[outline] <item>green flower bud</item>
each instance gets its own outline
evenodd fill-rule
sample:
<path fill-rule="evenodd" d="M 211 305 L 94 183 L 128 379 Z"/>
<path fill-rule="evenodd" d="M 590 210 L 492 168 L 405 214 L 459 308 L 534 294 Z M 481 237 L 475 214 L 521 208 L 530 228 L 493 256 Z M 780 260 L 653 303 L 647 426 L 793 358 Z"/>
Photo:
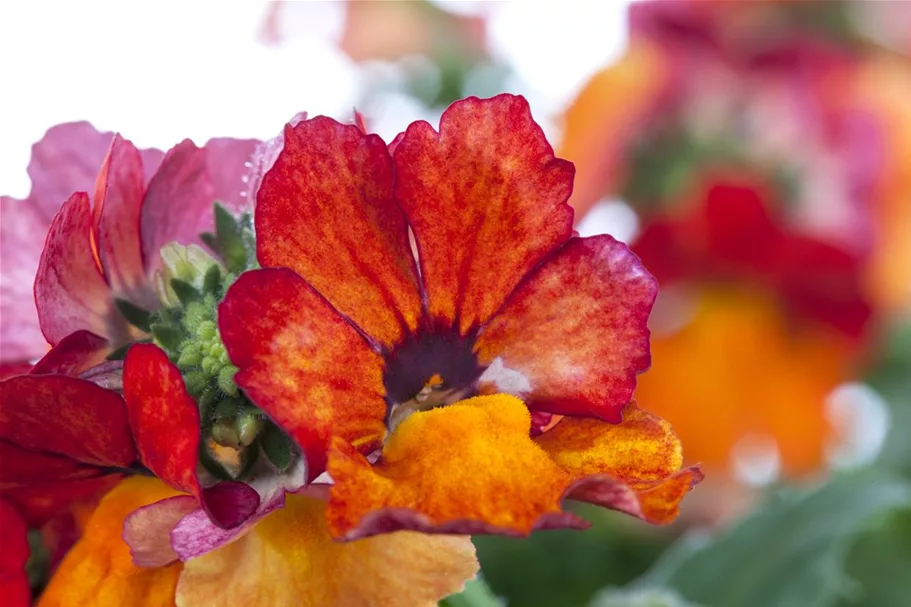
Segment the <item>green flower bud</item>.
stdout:
<path fill-rule="evenodd" d="M 162 248 L 160 252 L 163 265 L 154 281 L 159 299 L 165 307 L 174 307 L 180 305 L 180 301 L 171 285 L 172 278 L 189 284 L 202 292 L 205 287 L 205 277 L 210 268 L 214 265 L 222 268 L 220 263 L 199 246 L 193 245 L 186 246 L 175 243 L 170 243 Z"/>

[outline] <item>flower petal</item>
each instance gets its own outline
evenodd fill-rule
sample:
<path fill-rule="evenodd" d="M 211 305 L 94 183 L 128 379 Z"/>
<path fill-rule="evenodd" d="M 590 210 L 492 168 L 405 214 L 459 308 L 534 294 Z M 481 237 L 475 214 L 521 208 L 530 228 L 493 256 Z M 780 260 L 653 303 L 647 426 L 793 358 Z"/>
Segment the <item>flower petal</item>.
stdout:
<path fill-rule="evenodd" d="M 34 297 L 33 284 L 50 219 L 42 217 L 37 206 L 33 202 L 16 200 L 8 197 L 0 197 L 0 289 L 0 363 L 9 364 L 33 360 L 43 355 L 47 348 L 44 337 L 40 330 Z"/>
<path fill-rule="evenodd" d="M 181 519 L 191 512 L 199 511 L 208 522 L 208 517 L 195 498 L 189 495 L 177 495 L 140 507 L 125 517 L 122 538 L 130 548 L 130 553 L 135 564 L 142 567 L 161 567 L 177 561 L 178 556 L 171 544 L 171 532 Z"/>
<path fill-rule="evenodd" d="M 430 536 L 409 531 L 349 543 L 334 543 L 325 528 L 325 503 L 315 499 L 290 495 L 284 508 L 273 513 L 242 538 L 216 551 L 186 562 L 177 590 L 177 602 L 184 607 L 199 607 L 221 604 L 267 604 L 273 607 L 322 607 L 328 605 L 358 605 L 364 607 L 391 607 L 401 605 L 432 607 L 445 596 L 459 591 L 478 569 L 473 547 L 468 537 Z"/>
<path fill-rule="evenodd" d="M 115 296 L 127 300 L 149 311 L 157 307 L 157 299 L 145 272 L 139 235 L 140 213 L 144 190 L 144 180 L 142 159 L 140 153 L 132 143 L 116 134 L 101 169 L 95 186 L 94 209 L 97 255 L 106 280 Z"/>
<path fill-rule="evenodd" d="M 307 459 L 309 481 L 324 471 L 329 436 L 338 436 L 368 450 L 384 435 L 386 408 L 383 383 L 383 360 L 350 324 L 331 307 L 310 285 L 289 269 L 264 269 L 243 274 L 229 290 L 218 314 L 220 333 L 232 361 L 240 370 L 235 377 L 236 384 L 301 447 Z"/>
<path fill-rule="evenodd" d="M 553 460 L 575 479 L 580 480 L 568 493 L 566 497 L 587 501 L 626 512 L 655 524 L 663 524 L 675 520 L 683 496 L 703 477 L 698 467 L 681 470 L 683 460 L 681 443 L 666 421 L 640 409 L 633 402 L 623 410 L 623 422 L 609 425 L 591 418 L 565 418 L 534 441 L 549 454 Z"/>
<path fill-rule="evenodd" d="M 151 502 L 172 496 L 175 492 L 159 480 L 145 477 L 135 477 L 123 482 L 103 498 L 89 521 L 82 537 L 69 552 L 57 569 L 39 600 L 39 607 L 62 607 L 76 605 L 91 607 L 120 607 L 126 605 L 141 605 L 145 607 L 171 607 L 175 606 L 174 595 L 182 565 L 178 563 L 166 567 L 142 568 L 133 564 L 128 547 L 121 538 L 124 519 L 131 512 Z"/>
<path fill-rule="evenodd" d="M 573 211 L 566 203 L 572 190 L 573 166 L 555 156 L 523 98 L 506 94 L 484 100 L 470 98 L 453 103 L 441 116 L 439 134 L 426 122 L 412 123 L 395 149 L 395 198 L 404 211 L 417 241 L 422 276 L 431 315 L 449 325 L 457 325 L 462 336 L 484 324 L 502 304 L 521 279 L 543 258 L 566 241 L 572 233 Z"/>
<path fill-rule="evenodd" d="M 530 415 L 522 401 L 508 395 L 493 395 L 472 398 L 449 406 L 413 414 L 406 418 L 386 442 L 381 459 L 372 465 L 350 445 L 339 439 L 333 441 L 328 470 L 335 483 L 331 488 L 327 514 L 329 530 L 335 537 L 351 539 L 404 528 L 447 533 L 495 532 L 512 535 L 528 535 L 533 529 L 551 525 L 554 517 L 562 517 L 561 499 L 572 478 L 537 445 L 529 439 Z"/>
<path fill-rule="evenodd" d="M 213 138 L 207 142 L 205 146 L 207 171 L 214 188 L 214 199 L 220 202 L 233 211 L 253 210 L 254 201 L 248 199 L 248 182 L 252 168 L 253 156 L 261 142 L 254 139 Z"/>
<path fill-rule="evenodd" d="M 89 122 L 81 121 L 56 125 L 50 128 L 39 142 L 33 145 L 31 158 L 27 170 L 33 186 L 28 199 L 42 211 L 46 226 L 49 224 L 64 202 L 74 191 L 92 192 L 98 171 L 109 149 L 114 134 L 98 132 Z"/>
<path fill-rule="evenodd" d="M 106 474 L 108 475 L 80 480 L 58 481 L 3 491 L 3 498 L 14 504 L 31 528 L 39 528 L 52 519 L 69 513 L 78 505 L 92 505 L 125 477 L 120 474 Z"/>
<path fill-rule="evenodd" d="M 200 434 L 200 421 L 198 405 L 188 393 L 179 369 L 168 358 L 164 351 L 152 344 L 135 344 L 127 352 L 124 365 L 124 397 L 130 422 L 143 463 L 158 477 L 174 488 L 196 496 L 214 522 L 222 527 L 229 528 L 239 525 L 253 513 L 259 504 L 259 498 L 255 491 L 244 483 L 223 482 L 203 490 L 197 475 Z"/>
<path fill-rule="evenodd" d="M 25 449 L 3 438 L 0 442 L 0 491 L 9 489 L 60 481 L 97 477 L 100 472 L 97 467 L 84 464 L 74 459 L 46 452 Z"/>
<path fill-rule="evenodd" d="M 0 498 L 0 545 L 3 549 L 0 553 L 0 594 L 3 598 L 3 604 L 7 607 L 28 607 L 31 603 L 31 595 L 25 567 L 30 551 L 27 536 L 28 528 L 14 507 Z"/>
<path fill-rule="evenodd" d="M 504 307 L 480 333 L 476 346 L 480 363 L 490 366 L 480 381 L 493 383 L 489 391 L 514 393 L 522 397 L 531 409 L 576 416 L 592 416 L 619 422 L 621 410 L 631 398 L 637 375 L 647 369 L 650 363 L 648 317 L 657 292 L 657 284 L 627 247 L 606 235 L 583 239 L 574 238 L 536 270 L 511 296 Z"/>
<path fill-rule="evenodd" d="M 70 334 L 63 339 L 37 362 L 31 370 L 29 374 L 60 374 L 74 376 L 104 362 L 108 351 L 108 340 L 88 331 L 81 330 Z"/>
<path fill-rule="evenodd" d="M 211 229 L 212 210 L 215 199 L 215 189 L 207 171 L 207 159 L 205 150 L 197 147 L 189 140 L 185 140 L 167 152 L 157 171 L 148 184 L 141 208 L 140 228 L 143 260 L 148 273 L 160 265 L 159 250 L 171 241 L 186 244 L 197 243 L 201 232 Z"/>
<path fill-rule="evenodd" d="M 422 311 L 414 261 L 411 255 L 404 216 L 392 200 L 393 168 L 385 144 L 377 135 L 365 135 L 354 125 L 344 125 L 325 117 L 316 117 L 285 128 L 284 147 L 271 169 L 264 175 L 257 197 L 256 229 L 258 259 L 263 266 L 285 266 L 294 270 L 311 284 L 338 310 L 380 343 L 391 346 L 415 329 Z"/>
<path fill-rule="evenodd" d="M 40 376 L 17 376 L 0 382 L 0 439 L 33 451 L 69 457 L 84 463 L 100 466 L 129 467 L 137 458 L 123 402 L 120 396 L 85 380 L 59 375 Z"/>
<path fill-rule="evenodd" d="M 72 332 L 86 330 L 107 338 L 118 336 L 120 332 L 112 323 L 119 316 L 113 308 L 114 304 L 110 289 L 102 275 L 92 248 L 92 216 L 88 195 L 78 191 L 66 201 L 50 227 L 35 279 L 35 300 L 42 331 L 48 342 L 54 345 Z"/>

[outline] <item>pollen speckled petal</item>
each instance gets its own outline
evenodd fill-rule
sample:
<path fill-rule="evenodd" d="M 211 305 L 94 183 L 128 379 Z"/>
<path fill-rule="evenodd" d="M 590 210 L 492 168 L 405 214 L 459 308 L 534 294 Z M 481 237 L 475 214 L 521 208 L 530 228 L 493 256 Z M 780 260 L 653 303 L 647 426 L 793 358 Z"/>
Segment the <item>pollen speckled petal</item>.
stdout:
<path fill-rule="evenodd" d="M 426 122 L 412 123 L 394 149 L 396 200 L 405 212 L 416 239 L 422 277 L 429 304 L 429 313 L 435 318 L 456 326 L 463 335 L 483 324 L 498 310 L 514 287 L 541 260 L 571 236 L 573 212 L 566 202 L 572 190 L 573 165 L 555 157 L 540 127 L 534 122 L 527 102 L 523 98 L 506 94 L 484 100 L 470 98 L 453 103 L 442 115 L 438 133 Z"/>
<path fill-rule="evenodd" d="M 621 409 L 629 402 L 636 384 L 636 376 L 650 365 L 648 317 L 657 292 L 657 284 L 627 247 L 606 235 L 588 238 L 575 238 L 548 260 L 517 289 L 505 306 L 481 332 L 476 347 L 481 364 L 489 366 L 490 373 L 480 379 L 491 384 L 489 391 L 515 393 L 523 398 L 531 409 L 566 415 L 591 416 L 619 422 Z"/>
<path fill-rule="evenodd" d="M 404 532 L 347 543 L 334 542 L 326 530 L 324 501 L 289 494 L 285 508 L 272 513 L 244 537 L 215 551 L 186 562 L 177 590 L 177 601 L 184 607 L 207 607 L 211 605 L 268 605 L 272 607 L 320 607 L 332 605 L 357 605 L 363 607 L 396 607 L 400 605 L 434 607 L 441 598 L 459 591 L 478 569 L 473 547 L 468 537 L 431 536 L 409 532 Z"/>
<path fill-rule="evenodd" d="M 328 470 L 335 483 L 331 488 L 327 514 L 330 532 L 336 537 L 350 539 L 404 528 L 451 533 L 496 532 L 511 535 L 526 535 L 536 528 L 550 525 L 552 518 L 562 516 L 561 499 L 572 478 L 529 438 L 530 414 L 522 402 L 508 394 L 472 398 L 450 406 L 413 414 L 402 423 L 387 441 L 380 460 L 372 465 L 346 442 L 336 439 L 333 443 Z M 381 525 L 371 519 L 371 514 L 384 511 L 386 515 Z"/>
<path fill-rule="evenodd" d="M 332 305 L 380 343 L 391 346 L 416 327 L 422 310 L 414 262 L 409 245 L 407 227 L 403 214 L 392 200 L 393 168 L 385 143 L 376 135 L 366 135 L 355 126 L 341 124 L 324 116 L 286 127 L 283 148 L 272 168 L 263 178 L 257 198 L 256 222 L 258 258 L 262 266 L 282 266 L 291 268 L 316 288 Z"/>
<path fill-rule="evenodd" d="M 220 333 L 233 364 L 240 368 L 234 380 L 262 410 L 296 441 L 306 455 L 310 480 L 325 470 L 326 452 L 330 435 L 357 442 L 361 449 L 373 449 L 384 436 L 386 408 L 383 381 L 383 360 L 342 316 L 304 280 L 288 269 L 264 269 L 246 273 L 231 287 L 219 309 Z"/>

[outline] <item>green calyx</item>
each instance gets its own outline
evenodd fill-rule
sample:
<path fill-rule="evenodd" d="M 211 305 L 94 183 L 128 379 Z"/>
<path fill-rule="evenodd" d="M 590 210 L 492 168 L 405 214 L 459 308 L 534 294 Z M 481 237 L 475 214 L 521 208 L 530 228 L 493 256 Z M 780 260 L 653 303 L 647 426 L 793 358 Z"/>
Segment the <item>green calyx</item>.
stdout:
<path fill-rule="evenodd" d="M 215 215 L 216 232 L 201 235 L 202 240 L 211 248 L 215 256 L 198 246 L 172 243 L 161 250 L 162 269 L 156 276 L 156 287 L 162 308 L 146 316 L 126 308 L 131 315 L 144 324 L 154 343 L 164 350 L 181 372 L 188 392 L 199 405 L 202 437 L 200 459 L 208 471 L 217 477 L 236 479 L 246 476 L 262 451 L 279 472 L 286 470 L 299 457 L 293 442 L 250 402 L 233 380 L 238 370 L 231 362 L 218 330 L 217 309 L 227 290 L 240 273 L 256 267 L 254 238 L 249 214 L 236 218 L 216 202 Z"/>

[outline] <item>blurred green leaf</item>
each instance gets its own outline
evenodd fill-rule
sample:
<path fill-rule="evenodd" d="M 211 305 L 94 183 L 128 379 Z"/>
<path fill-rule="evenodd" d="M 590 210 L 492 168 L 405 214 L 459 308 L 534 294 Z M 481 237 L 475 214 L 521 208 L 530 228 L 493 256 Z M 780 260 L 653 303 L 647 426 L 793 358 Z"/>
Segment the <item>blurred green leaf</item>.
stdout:
<path fill-rule="evenodd" d="M 641 575 L 671 541 L 672 530 L 650 526 L 620 514 L 581 504 L 573 504 L 572 508 L 583 518 L 592 522 L 592 528 L 585 531 L 558 530 L 540 531 L 527 538 L 515 539 L 496 536 L 477 536 L 473 538 L 486 581 L 497 595 L 503 597 L 510 606 L 531 607 L 581 607 L 587 605 L 597 591 L 607 586 L 621 586 Z"/>
<path fill-rule="evenodd" d="M 883 518 L 874 527 L 864 534 L 851 551 L 847 561 L 846 572 L 856 583 L 856 591 L 852 591 L 851 595 L 838 603 L 838 607 L 891 607 L 908 604 L 911 598 L 911 528 L 911 507 Z"/>
<path fill-rule="evenodd" d="M 591 607 L 700 607 L 681 598 L 676 592 L 665 589 L 609 589 L 602 593 L 591 603 Z"/>
<path fill-rule="evenodd" d="M 503 607 L 504 603 L 495 596 L 485 582 L 480 577 L 467 582 L 465 589 L 461 593 L 449 597 L 440 602 L 440 607 Z"/>
<path fill-rule="evenodd" d="M 889 327 L 879 359 L 866 381 L 888 402 L 891 415 L 890 429 L 879 457 L 878 464 L 900 472 L 905 476 L 911 478 L 911 441 L 907 440 L 911 432 L 911 322 L 905 322 L 902 326 Z"/>
<path fill-rule="evenodd" d="M 782 490 L 759 510 L 702 545 L 690 539 L 677 546 L 646 575 L 636 583 L 637 587 L 673 587 L 685 598 L 710 607 L 826 607 L 855 592 L 856 588 L 844 572 L 849 549 L 875 519 L 897 507 L 911 503 L 911 482 L 872 468 L 838 477 L 812 490 Z"/>

